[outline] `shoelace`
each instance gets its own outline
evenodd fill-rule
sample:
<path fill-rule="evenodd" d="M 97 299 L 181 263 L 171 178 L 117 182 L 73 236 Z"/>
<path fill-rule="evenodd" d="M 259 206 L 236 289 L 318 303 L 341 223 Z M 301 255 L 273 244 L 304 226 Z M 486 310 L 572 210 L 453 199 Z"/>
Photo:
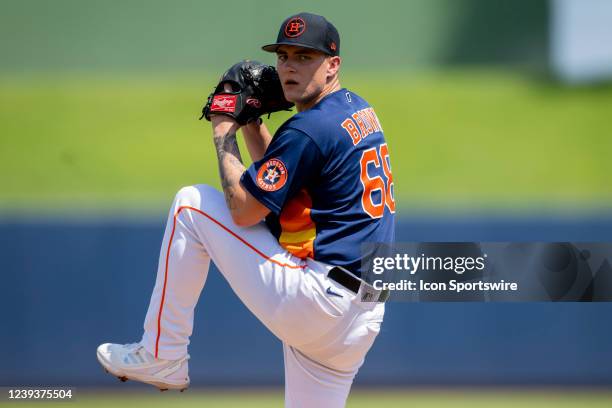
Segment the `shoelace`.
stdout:
<path fill-rule="evenodd" d="M 143 347 L 140 343 L 136 342 L 137 343 L 130 343 L 125 345 L 124 347 L 132 352 L 137 351 L 138 349 Z"/>
<path fill-rule="evenodd" d="M 144 348 L 141 344 L 137 342 L 138 343 L 130 343 L 125 345 L 125 346 L 128 350 L 128 354 L 139 355 L 143 361 L 147 361 L 148 360 L 147 355 L 148 354 Z M 144 350 L 144 353 L 140 352 Z"/>
<path fill-rule="evenodd" d="M 127 353 L 124 358 L 124 362 L 129 364 L 129 360 L 133 363 L 139 364 L 143 364 L 151 360 L 149 353 L 148 353 L 140 343 L 131 343 L 123 345 L 127 349 Z"/>

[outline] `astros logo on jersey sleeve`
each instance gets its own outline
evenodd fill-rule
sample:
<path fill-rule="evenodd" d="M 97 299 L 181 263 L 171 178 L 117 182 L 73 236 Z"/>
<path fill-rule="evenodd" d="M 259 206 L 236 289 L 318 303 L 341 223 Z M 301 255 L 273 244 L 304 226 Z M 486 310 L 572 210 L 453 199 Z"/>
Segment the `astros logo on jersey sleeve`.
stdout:
<path fill-rule="evenodd" d="M 257 175 L 257 183 L 258 187 L 265 191 L 273 192 L 278 190 L 284 186 L 287 180 L 287 172 L 286 167 L 282 161 L 275 158 L 276 159 L 271 159 L 264 163 L 260 168 Z"/>

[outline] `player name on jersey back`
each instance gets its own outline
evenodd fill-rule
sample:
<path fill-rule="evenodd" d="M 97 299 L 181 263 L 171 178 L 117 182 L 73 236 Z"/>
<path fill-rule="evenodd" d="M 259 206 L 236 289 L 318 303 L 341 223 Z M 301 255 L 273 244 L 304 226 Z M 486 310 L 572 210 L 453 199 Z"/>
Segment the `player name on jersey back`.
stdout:
<path fill-rule="evenodd" d="M 352 114 L 351 117 L 347 117 L 341 124 L 342 128 L 344 128 L 352 140 L 353 145 L 356 145 L 369 135 L 376 132 L 382 132 L 382 127 L 378 118 L 373 108 L 367 107 Z"/>

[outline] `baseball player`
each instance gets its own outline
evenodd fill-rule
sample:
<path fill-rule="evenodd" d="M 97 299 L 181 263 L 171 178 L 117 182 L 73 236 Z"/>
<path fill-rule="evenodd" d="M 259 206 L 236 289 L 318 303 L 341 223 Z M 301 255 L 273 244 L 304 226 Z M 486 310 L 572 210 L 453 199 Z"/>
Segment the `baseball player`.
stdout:
<path fill-rule="evenodd" d="M 376 290 L 362 279 L 361 243 L 394 241 L 394 192 L 389 153 L 378 118 L 368 103 L 354 92 L 341 88 L 338 75 L 341 66 L 339 33 L 324 17 L 303 12 L 287 18 L 280 27 L 277 42 L 262 48 L 277 55 L 276 69 L 245 60 L 228 70 L 205 106 L 204 116 L 210 120 L 224 194 L 206 185 L 187 186 L 178 192 L 171 207 L 161 249 L 156 282 L 146 317 L 141 341 L 131 344 L 101 344 L 96 355 L 106 370 L 118 377 L 152 384 L 161 389 L 185 389 L 188 385 L 188 345 L 193 326 L 194 308 L 204 287 L 211 259 L 244 304 L 283 343 L 285 371 L 285 407 L 344 407 L 353 380 L 380 329 L 388 293 Z M 272 135 L 257 115 L 284 107 L 288 100 L 298 111 Z M 287 101 L 274 105 L 255 87 L 276 83 Z M 254 164 L 245 169 L 236 140 L 237 130 L 241 130 Z M 277 73 L 276 82 L 263 78 Z"/>

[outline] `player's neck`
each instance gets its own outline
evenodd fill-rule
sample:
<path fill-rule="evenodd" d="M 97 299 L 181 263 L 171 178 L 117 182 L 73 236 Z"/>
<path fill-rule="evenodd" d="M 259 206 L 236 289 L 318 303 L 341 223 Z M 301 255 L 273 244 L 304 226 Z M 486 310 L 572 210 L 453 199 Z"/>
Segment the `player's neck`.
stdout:
<path fill-rule="evenodd" d="M 298 112 L 302 112 L 311 108 L 328 95 L 341 89 L 341 85 L 337 76 L 326 85 L 321 93 L 316 97 L 304 104 L 296 103 L 296 108 Z"/>

